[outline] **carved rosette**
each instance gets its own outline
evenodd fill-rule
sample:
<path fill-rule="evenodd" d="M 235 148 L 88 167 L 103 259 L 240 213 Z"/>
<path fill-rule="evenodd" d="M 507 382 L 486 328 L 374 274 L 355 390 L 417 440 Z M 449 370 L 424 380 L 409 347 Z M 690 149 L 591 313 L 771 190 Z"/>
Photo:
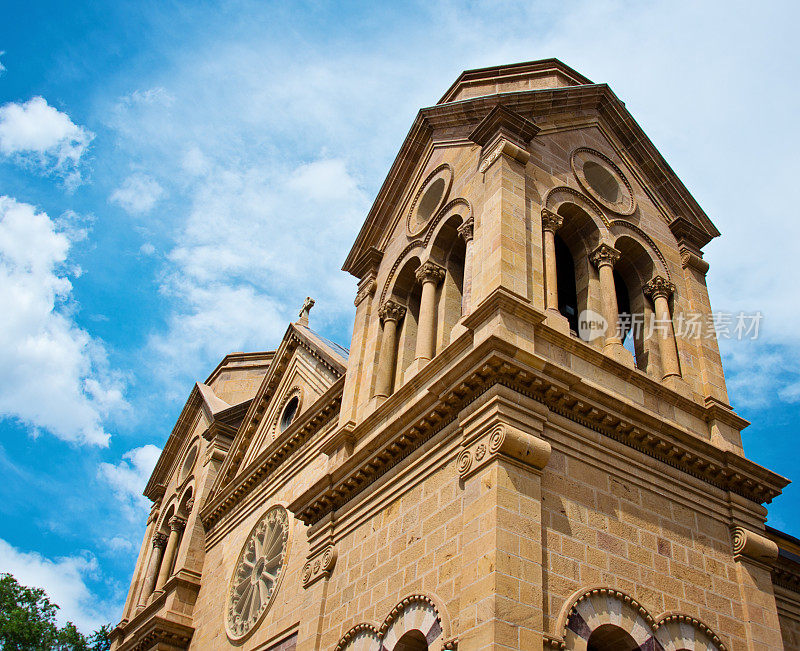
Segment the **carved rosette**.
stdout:
<path fill-rule="evenodd" d="M 542 220 L 542 230 L 554 232 L 562 226 L 564 221 L 564 217 L 557 213 L 553 212 L 546 208 L 543 208 L 541 212 Z"/>
<path fill-rule="evenodd" d="M 459 455 L 458 468 L 461 479 L 465 479 L 496 458 L 503 457 L 537 470 L 543 469 L 547 464 L 551 451 L 550 443 L 539 437 L 525 432 L 504 422 L 490 426 L 477 436 L 471 436 L 469 441 L 465 441 L 461 444 L 466 448 Z"/>
<path fill-rule="evenodd" d="M 457 229 L 459 235 L 465 242 L 469 242 L 473 240 L 474 232 L 474 219 L 470 217 L 460 225 Z"/>
<path fill-rule="evenodd" d="M 166 547 L 167 541 L 167 535 L 163 533 L 155 533 L 153 539 L 153 547 L 157 547 L 162 549 Z"/>
<path fill-rule="evenodd" d="M 320 552 L 310 557 L 304 566 L 302 574 L 303 587 L 307 588 L 317 581 L 323 578 L 328 578 L 331 574 L 336 563 L 337 557 L 337 553 L 336 548 L 332 545 L 328 545 Z"/>
<path fill-rule="evenodd" d="M 225 622 L 229 638 L 238 641 L 246 637 L 259 623 L 269 607 L 282 577 L 288 548 L 289 523 L 287 511 L 282 506 L 274 506 L 267 511 L 257 523 L 246 540 L 234 569 L 228 592 L 227 614 Z"/>
<path fill-rule="evenodd" d="M 381 306 L 379 310 L 379 315 L 381 322 L 392 321 L 399 322 L 403 317 L 406 311 L 406 307 L 391 300 L 387 300 Z"/>
<path fill-rule="evenodd" d="M 676 290 L 676 288 L 674 284 L 662 276 L 656 276 L 646 283 L 644 287 L 644 294 L 654 301 L 657 297 L 662 297 L 669 299 Z"/>
<path fill-rule="evenodd" d="M 423 284 L 431 282 L 438 285 L 444 278 L 446 273 L 445 269 L 439 265 L 430 261 L 427 261 L 418 268 L 416 272 L 416 277 L 419 282 Z"/>
<path fill-rule="evenodd" d="M 598 269 L 605 265 L 614 266 L 621 256 L 620 252 L 608 245 L 603 243 L 598 246 L 590 255 L 590 259 L 593 265 Z"/>

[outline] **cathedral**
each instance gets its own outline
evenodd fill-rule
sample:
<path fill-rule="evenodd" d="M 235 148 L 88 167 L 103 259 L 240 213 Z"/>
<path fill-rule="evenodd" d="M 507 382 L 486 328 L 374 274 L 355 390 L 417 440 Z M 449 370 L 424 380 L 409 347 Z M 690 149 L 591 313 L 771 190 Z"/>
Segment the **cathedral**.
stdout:
<path fill-rule="evenodd" d="M 767 505 L 789 482 L 746 458 L 740 433 L 748 424 L 728 403 L 702 250 L 719 232 L 613 91 L 554 59 L 465 71 L 434 106 L 420 110 L 342 267 L 358 280 L 352 338 L 347 349 L 314 332 L 310 298 L 273 352 L 232 353 L 194 386 L 143 493 L 153 502 L 121 621 L 111 634 L 113 650 L 386 651 L 509 649 L 589 651 L 800 650 L 800 540 L 766 526 Z"/>

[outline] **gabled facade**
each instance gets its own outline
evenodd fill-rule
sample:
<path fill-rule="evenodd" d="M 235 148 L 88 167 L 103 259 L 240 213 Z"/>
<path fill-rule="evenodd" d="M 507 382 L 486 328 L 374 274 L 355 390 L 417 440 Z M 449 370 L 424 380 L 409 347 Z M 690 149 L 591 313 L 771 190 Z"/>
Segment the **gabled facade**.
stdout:
<path fill-rule="evenodd" d="M 195 387 L 145 492 L 155 502 L 122 621 L 114 634 L 114 649 L 487 649 L 800 649 L 800 547 L 795 539 L 765 527 L 767 504 L 788 481 L 746 459 L 739 434 L 747 424 L 728 404 L 701 248 L 720 234 L 612 91 L 553 60 L 464 72 L 436 105 L 420 111 L 343 267 L 359 280 L 350 351 L 328 342 L 308 327 L 309 301 L 274 353 L 228 357 L 207 382 Z"/>

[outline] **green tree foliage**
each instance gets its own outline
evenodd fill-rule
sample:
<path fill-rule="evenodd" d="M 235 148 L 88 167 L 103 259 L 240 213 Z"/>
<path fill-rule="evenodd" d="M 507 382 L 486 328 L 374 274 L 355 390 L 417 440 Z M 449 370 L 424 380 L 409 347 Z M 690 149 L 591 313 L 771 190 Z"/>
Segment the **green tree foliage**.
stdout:
<path fill-rule="evenodd" d="M 69 621 L 62 629 L 57 626 L 55 619 L 58 606 L 50 602 L 44 590 L 20 585 L 11 574 L 0 574 L 0 648 L 4 651 L 108 651 L 110 644 L 109 635 L 112 627 L 108 625 L 102 627 L 87 638 Z"/>

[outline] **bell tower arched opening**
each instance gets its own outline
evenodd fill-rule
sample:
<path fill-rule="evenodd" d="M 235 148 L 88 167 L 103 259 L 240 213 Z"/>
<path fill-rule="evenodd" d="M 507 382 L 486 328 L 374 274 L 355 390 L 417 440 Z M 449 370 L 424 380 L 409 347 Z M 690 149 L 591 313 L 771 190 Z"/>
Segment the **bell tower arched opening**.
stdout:
<path fill-rule="evenodd" d="M 603 624 L 593 631 L 587 642 L 587 651 L 634 651 L 640 648 L 638 644 L 630 634 L 621 627 L 611 624 Z"/>

